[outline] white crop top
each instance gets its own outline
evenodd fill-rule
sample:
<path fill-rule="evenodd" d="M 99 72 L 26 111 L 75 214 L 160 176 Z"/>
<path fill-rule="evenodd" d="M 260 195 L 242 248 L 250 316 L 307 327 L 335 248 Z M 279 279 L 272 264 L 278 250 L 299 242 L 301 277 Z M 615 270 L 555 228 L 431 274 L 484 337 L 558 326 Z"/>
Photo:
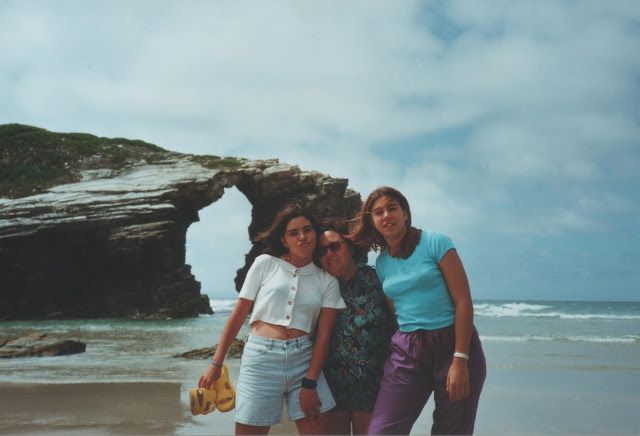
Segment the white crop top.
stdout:
<path fill-rule="evenodd" d="M 340 294 L 338 281 L 328 273 L 312 263 L 299 268 L 279 258 L 265 254 L 261 254 L 255 259 L 247 274 L 238 297 L 255 301 L 250 320 L 250 324 L 258 320 L 273 324 L 301 330 L 313 335 L 320 310 L 324 307 L 344 310 L 346 306 Z"/>

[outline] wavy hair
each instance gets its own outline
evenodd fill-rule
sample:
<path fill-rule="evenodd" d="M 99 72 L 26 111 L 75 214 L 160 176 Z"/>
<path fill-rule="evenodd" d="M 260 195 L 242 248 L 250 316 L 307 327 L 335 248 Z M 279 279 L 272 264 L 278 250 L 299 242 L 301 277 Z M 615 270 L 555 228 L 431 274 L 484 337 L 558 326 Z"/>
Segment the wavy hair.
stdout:
<path fill-rule="evenodd" d="M 284 246 L 282 242 L 288 223 L 294 218 L 301 217 L 308 219 L 316 233 L 316 246 L 314 249 L 314 254 L 317 249 L 317 237 L 320 233 L 320 227 L 316 218 L 310 211 L 295 204 L 285 204 L 275 216 L 271 224 L 267 229 L 260 233 L 254 238 L 254 242 L 262 243 L 262 253 L 271 255 L 277 257 L 287 254 L 289 250 Z"/>
<path fill-rule="evenodd" d="M 369 194 L 354 222 L 354 231 L 347 237 L 360 247 L 367 250 L 372 249 L 376 251 L 380 251 L 388 248 L 388 244 L 384 238 L 375 228 L 372 218 L 372 212 L 373 204 L 379 199 L 385 196 L 397 201 L 402 209 L 407 215 L 406 225 L 407 229 L 400 244 L 400 249 L 397 256 L 406 259 L 412 254 L 420 240 L 421 230 L 411 226 L 411 210 L 407 199 L 401 192 L 394 188 L 387 186 L 383 186 L 377 188 Z"/>

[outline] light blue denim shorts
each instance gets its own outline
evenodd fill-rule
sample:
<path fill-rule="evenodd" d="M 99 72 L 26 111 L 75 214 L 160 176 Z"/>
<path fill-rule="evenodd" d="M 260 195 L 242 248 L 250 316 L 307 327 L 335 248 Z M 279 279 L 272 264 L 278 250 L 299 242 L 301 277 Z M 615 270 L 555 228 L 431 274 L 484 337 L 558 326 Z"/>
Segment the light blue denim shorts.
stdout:
<path fill-rule="evenodd" d="M 249 335 L 244 348 L 236 389 L 235 422 L 257 426 L 271 426 L 281 422 L 283 404 L 286 400 L 289 420 L 295 421 L 305 417 L 300 404 L 301 381 L 309 369 L 314 344 L 308 336 L 285 340 L 272 339 L 253 335 Z M 335 407 L 335 402 L 325 378 L 322 372 L 317 381 L 317 392 L 321 403 L 320 411 L 325 412 Z"/>

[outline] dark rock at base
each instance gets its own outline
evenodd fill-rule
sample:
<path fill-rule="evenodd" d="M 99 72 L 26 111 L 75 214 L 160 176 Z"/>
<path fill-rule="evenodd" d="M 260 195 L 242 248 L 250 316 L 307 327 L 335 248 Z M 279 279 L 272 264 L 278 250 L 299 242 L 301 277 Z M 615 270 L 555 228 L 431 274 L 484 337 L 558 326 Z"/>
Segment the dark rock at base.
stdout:
<path fill-rule="evenodd" d="M 86 343 L 73 340 L 59 340 L 50 337 L 44 333 L 33 333 L 28 335 L 15 338 L 5 339 L 0 340 L 0 358 L 29 357 L 61 356 L 75 354 L 85 352 L 86 348 Z"/>
<path fill-rule="evenodd" d="M 209 358 L 214 355 L 218 345 L 214 345 L 216 346 L 196 349 L 183 353 L 174 355 L 172 357 L 180 358 L 184 358 L 194 360 L 198 360 L 205 359 Z M 227 357 L 232 358 L 240 358 L 242 355 L 245 343 L 243 340 L 236 338 L 232 343 L 227 353 Z"/>

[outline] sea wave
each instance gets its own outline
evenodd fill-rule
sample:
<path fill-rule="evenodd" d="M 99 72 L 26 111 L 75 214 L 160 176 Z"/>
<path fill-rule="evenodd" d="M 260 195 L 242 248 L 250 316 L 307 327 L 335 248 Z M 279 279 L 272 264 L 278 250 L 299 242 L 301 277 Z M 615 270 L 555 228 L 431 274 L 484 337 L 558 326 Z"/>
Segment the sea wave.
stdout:
<path fill-rule="evenodd" d="M 231 312 L 233 309 L 237 300 L 235 299 L 210 299 L 210 305 L 214 313 L 220 313 Z"/>
<path fill-rule="evenodd" d="M 504 336 L 486 335 L 481 335 L 481 340 L 488 342 L 507 342 L 511 343 L 538 342 L 580 342 L 610 344 L 629 344 L 640 343 L 640 336 L 629 335 L 623 336 L 573 336 L 551 335 Z"/>
<path fill-rule="evenodd" d="M 486 303 L 474 305 L 474 313 L 479 316 L 494 317 L 515 317 L 531 315 L 535 316 L 540 314 L 542 310 L 550 308 L 553 306 L 534 304 L 518 302 L 519 303 L 502 303 L 498 304 Z"/>
<path fill-rule="evenodd" d="M 476 316 L 492 318 L 553 318 L 567 320 L 640 320 L 640 314 L 620 313 L 572 313 L 568 311 L 559 310 L 557 306 L 542 304 L 537 304 L 521 302 L 514 302 L 510 303 L 482 303 L 474 305 L 474 312 Z"/>

